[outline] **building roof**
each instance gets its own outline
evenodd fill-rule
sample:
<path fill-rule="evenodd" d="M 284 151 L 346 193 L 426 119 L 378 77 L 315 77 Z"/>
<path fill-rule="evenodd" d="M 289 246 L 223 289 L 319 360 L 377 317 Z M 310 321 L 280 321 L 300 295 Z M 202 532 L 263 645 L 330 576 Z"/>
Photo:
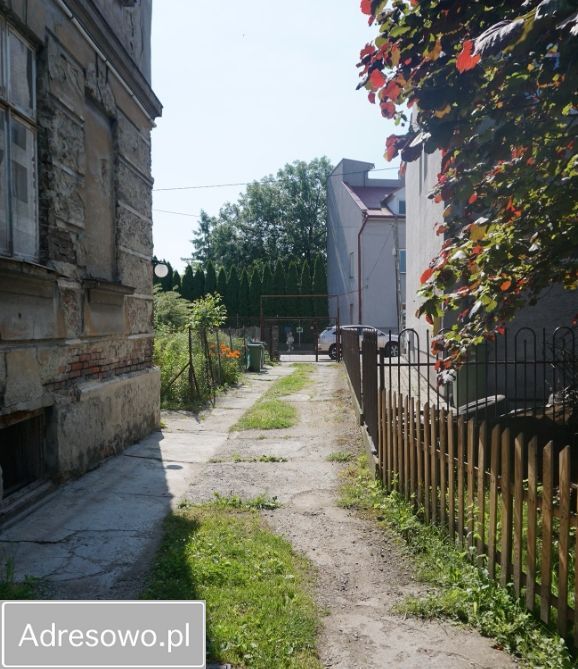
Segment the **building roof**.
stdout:
<path fill-rule="evenodd" d="M 354 186 L 344 183 L 345 188 L 349 191 L 356 204 L 369 215 L 374 217 L 395 218 L 399 216 L 390 210 L 386 202 L 390 195 L 391 195 L 402 187 L 400 183 L 394 186 Z"/>

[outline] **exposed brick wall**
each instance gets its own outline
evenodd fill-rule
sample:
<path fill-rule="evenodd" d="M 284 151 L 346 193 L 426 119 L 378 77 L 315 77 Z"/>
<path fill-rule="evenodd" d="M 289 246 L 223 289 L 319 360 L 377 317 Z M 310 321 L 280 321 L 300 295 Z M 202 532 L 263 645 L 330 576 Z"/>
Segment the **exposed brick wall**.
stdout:
<path fill-rule="evenodd" d="M 72 389 L 77 382 L 88 380 L 106 380 L 119 375 L 143 370 L 152 367 L 153 346 L 152 339 L 123 340 L 119 355 L 110 356 L 115 353 L 108 342 L 103 342 L 99 345 L 81 345 L 70 348 L 54 379 L 44 385 L 46 391 L 60 392 Z"/>

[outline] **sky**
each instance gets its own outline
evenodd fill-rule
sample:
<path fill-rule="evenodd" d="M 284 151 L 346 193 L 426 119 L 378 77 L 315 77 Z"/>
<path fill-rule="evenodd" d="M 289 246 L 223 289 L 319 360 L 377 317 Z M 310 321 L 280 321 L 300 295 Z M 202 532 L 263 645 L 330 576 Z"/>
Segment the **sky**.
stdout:
<path fill-rule="evenodd" d="M 382 118 L 377 107 L 368 103 L 366 91 L 356 91 L 359 51 L 376 33 L 359 9 L 359 0 L 294 0 L 284 3 L 267 0 L 221 0 L 217 3 L 198 0 L 154 0 L 152 30 L 152 85 L 164 108 L 152 136 L 154 189 L 153 197 L 154 253 L 182 271 L 193 250 L 190 242 L 201 208 L 214 215 L 226 201 L 235 201 L 243 186 L 168 190 L 164 189 L 249 182 L 273 174 L 287 163 L 326 155 L 335 164 L 345 157 L 374 163 L 377 169 L 392 168 L 383 157 L 386 136 L 395 131 L 393 123 Z M 374 177 L 395 178 L 397 169 L 375 172 Z M 168 214 L 166 210 L 190 215 Z"/>

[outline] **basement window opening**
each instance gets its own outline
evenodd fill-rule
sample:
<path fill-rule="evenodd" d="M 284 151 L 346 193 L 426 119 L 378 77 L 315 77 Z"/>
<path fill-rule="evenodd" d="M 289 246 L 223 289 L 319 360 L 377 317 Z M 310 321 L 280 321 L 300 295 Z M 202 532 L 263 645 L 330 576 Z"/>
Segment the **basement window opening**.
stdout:
<path fill-rule="evenodd" d="M 27 486 L 45 477 L 45 421 L 44 412 L 33 417 L 18 421 L 0 429 L 0 464 L 2 476 L 2 499 L 6 498 Z"/>

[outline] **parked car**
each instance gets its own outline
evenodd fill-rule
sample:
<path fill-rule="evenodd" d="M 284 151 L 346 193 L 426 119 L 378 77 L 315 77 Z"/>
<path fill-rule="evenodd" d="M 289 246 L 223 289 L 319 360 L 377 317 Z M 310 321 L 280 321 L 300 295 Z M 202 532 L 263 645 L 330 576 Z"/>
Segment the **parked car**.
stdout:
<path fill-rule="evenodd" d="M 385 356 L 394 357 L 399 357 L 399 346 L 398 335 L 392 333 L 391 336 L 372 326 L 360 325 L 343 325 L 340 330 L 357 330 L 359 337 L 360 351 L 364 332 L 371 331 L 377 332 L 377 340 L 378 349 L 385 348 Z M 321 353 L 327 353 L 331 359 L 336 359 L 337 355 L 336 336 L 336 325 L 327 328 L 320 333 L 318 339 L 318 351 Z"/>

